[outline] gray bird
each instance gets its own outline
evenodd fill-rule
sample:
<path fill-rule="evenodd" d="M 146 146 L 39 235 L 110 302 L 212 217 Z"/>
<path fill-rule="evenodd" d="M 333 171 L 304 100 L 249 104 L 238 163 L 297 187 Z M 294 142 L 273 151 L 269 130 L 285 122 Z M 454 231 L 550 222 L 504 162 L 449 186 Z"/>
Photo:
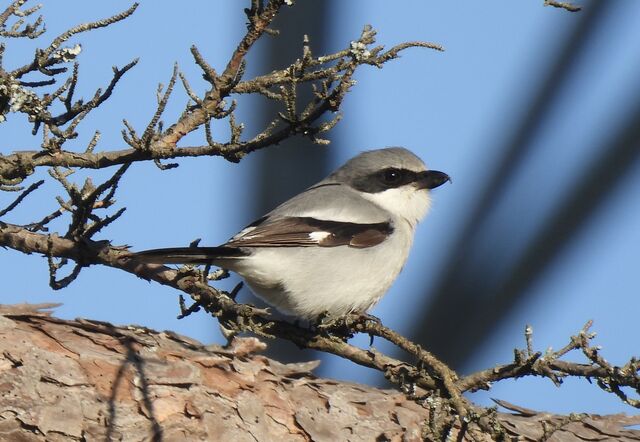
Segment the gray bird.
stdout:
<path fill-rule="evenodd" d="M 148 263 L 175 264 L 212 264 L 239 274 L 255 294 L 282 312 L 299 318 L 313 320 L 321 315 L 338 316 L 352 312 L 365 312 L 372 308 L 387 291 L 400 272 L 408 257 L 417 224 L 425 215 L 430 205 L 430 191 L 451 179 L 443 172 L 427 169 L 423 161 L 407 149 L 393 147 L 364 152 L 351 159 L 323 180 L 290 199 L 245 228 L 221 246 L 154 249 L 134 254 L 135 258 Z"/>

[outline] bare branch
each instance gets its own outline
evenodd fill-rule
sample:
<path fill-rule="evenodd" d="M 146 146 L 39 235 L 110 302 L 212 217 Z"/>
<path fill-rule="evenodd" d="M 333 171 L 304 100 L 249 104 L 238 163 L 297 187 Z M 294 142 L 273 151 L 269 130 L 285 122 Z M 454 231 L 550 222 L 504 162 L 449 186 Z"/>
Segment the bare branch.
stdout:
<path fill-rule="evenodd" d="M 438 47 L 429 43 L 414 42 L 396 46 L 385 53 L 380 46 L 367 53 L 366 46 L 375 42 L 375 30 L 365 27 L 359 40 L 347 49 L 328 56 L 313 58 L 308 47 L 308 39 L 303 45 L 303 56 L 288 68 L 243 82 L 239 81 L 242 74 L 242 66 L 237 57 L 246 53 L 257 37 L 255 33 L 264 30 L 273 18 L 272 13 L 283 2 L 271 2 L 261 13 L 260 18 L 243 39 L 234 53 L 235 61 L 230 61 L 224 73 L 219 77 L 194 46 L 191 50 L 197 63 L 203 70 L 205 79 L 213 85 L 203 98 L 197 97 L 184 78 L 182 80 L 188 95 L 194 103 L 169 130 L 150 136 L 149 129 L 157 124 L 159 117 L 158 110 L 141 138 L 130 125 L 122 137 L 133 149 L 80 154 L 61 150 L 59 141 L 55 141 L 56 155 L 45 156 L 34 153 L 21 153 L 0 157 L 0 177 L 6 181 L 23 179 L 37 167 L 63 165 L 86 168 L 101 168 L 130 162 L 154 160 L 158 165 L 160 160 L 209 155 L 218 155 L 235 162 L 248 153 L 277 143 L 295 134 L 307 135 L 315 142 L 324 144 L 329 142 L 318 137 L 320 133 L 330 130 L 341 119 L 338 113 L 328 121 L 317 124 L 325 113 L 337 111 L 352 82 L 351 77 L 360 65 L 380 65 L 389 60 L 396 58 L 399 52 L 409 47 Z M 273 122 L 248 141 L 241 140 L 242 126 L 233 121 L 234 100 L 228 109 L 224 109 L 224 98 L 232 93 L 258 93 L 283 102 L 288 109 L 283 128 Z M 56 117 L 45 116 L 39 118 L 50 125 L 57 137 L 76 136 L 73 131 L 58 132 L 56 127 L 74 118 L 72 130 L 84 115 L 77 112 L 91 109 L 103 101 L 94 99 L 91 103 L 70 106 L 72 110 Z M 296 85 L 321 81 L 320 88 L 315 88 L 315 97 L 298 116 L 295 107 Z M 230 118 L 231 135 L 229 142 L 218 142 L 213 139 L 209 121 L 213 118 Z M 204 127 L 206 145 L 178 148 L 176 142 L 199 125 Z M 331 67 L 316 68 L 326 63 L 334 63 Z M 108 91 L 116 84 L 117 75 Z M 71 90 L 65 99 L 68 104 Z M 269 88 L 277 88 L 278 92 L 272 92 Z M 169 97 L 165 92 L 164 101 Z M 159 110 L 164 109 L 160 102 Z"/>
<path fill-rule="evenodd" d="M 0 211 L 0 218 L 4 216 L 11 211 L 23 201 L 30 193 L 34 191 L 41 186 L 44 182 L 44 180 L 40 180 L 32 184 L 26 189 L 10 204 L 4 209 Z"/>
<path fill-rule="evenodd" d="M 190 48 L 190 50 L 194 58 L 195 63 L 203 70 L 203 76 L 204 80 L 210 83 L 214 88 L 217 81 L 219 81 L 216 71 L 207 62 L 202 56 L 197 47 L 195 45 Z"/>
<path fill-rule="evenodd" d="M 570 12 L 577 12 L 581 11 L 581 7 L 568 2 L 563 2 L 552 0 L 544 0 L 544 6 L 550 6 L 566 10 Z"/>
<path fill-rule="evenodd" d="M 173 89 L 179 73 L 177 62 L 174 66 L 171 78 L 167 87 L 159 99 L 157 108 L 152 118 L 144 132 L 140 140 L 140 149 L 148 149 L 153 140 L 162 135 L 161 130 L 156 133 L 156 127 L 167 105 L 169 98 L 173 91 Z M 158 91 L 162 88 L 159 86 Z"/>
<path fill-rule="evenodd" d="M 8 38 L 25 38 L 35 39 L 44 33 L 45 29 L 43 25 L 43 19 L 41 15 L 32 23 L 25 23 L 24 17 L 27 17 L 38 11 L 42 6 L 38 4 L 31 8 L 24 10 L 19 9 L 28 0 L 16 0 L 0 14 L 0 36 Z M 10 30 L 6 30 L 6 22 L 11 16 L 20 17 L 12 26 Z"/>
<path fill-rule="evenodd" d="M 79 101 L 71 105 L 71 99 L 77 78 L 75 74 L 69 85 L 69 91 L 67 97 L 64 101 L 68 111 L 55 117 L 45 114 L 39 120 L 54 127 L 63 125 L 75 118 L 86 115 L 86 113 L 98 107 L 110 97 L 119 80 L 131 69 L 138 63 L 139 59 L 136 58 L 126 65 L 121 68 L 113 67 L 113 77 L 104 92 L 98 89 L 91 100 L 86 103 Z M 77 125 L 79 121 L 74 124 Z"/>
<path fill-rule="evenodd" d="M 66 276 L 58 280 L 57 275 L 58 270 L 68 263 L 66 258 L 61 259 L 57 264 L 54 259 L 50 256 L 47 257 L 49 268 L 49 283 L 50 287 L 54 290 L 59 290 L 66 287 L 74 281 L 79 275 L 83 267 L 84 266 L 76 262 L 71 272 Z"/>
<path fill-rule="evenodd" d="M 56 53 L 62 44 L 67 41 L 73 36 L 77 34 L 108 26 L 115 23 L 123 20 L 133 14 L 139 5 L 138 3 L 134 3 L 130 8 L 120 13 L 105 19 L 76 26 L 70 29 L 54 39 L 48 47 L 42 51 L 40 51 L 36 60 L 39 65 L 38 68 L 40 69 L 46 65 L 51 58 L 64 58 L 64 54 L 60 53 L 61 52 Z"/>

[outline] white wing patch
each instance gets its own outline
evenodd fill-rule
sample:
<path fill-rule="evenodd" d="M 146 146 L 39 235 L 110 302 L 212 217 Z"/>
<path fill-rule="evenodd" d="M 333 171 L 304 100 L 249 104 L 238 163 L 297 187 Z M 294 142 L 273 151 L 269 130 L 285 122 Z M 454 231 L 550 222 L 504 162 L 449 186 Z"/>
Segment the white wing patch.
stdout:
<path fill-rule="evenodd" d="M 315 232 L 310 232 L 308 235 L 310 239 L 318 243 L 325 239 L 331 235 L 331 233 L 323 231 L 317 231 Z"/>

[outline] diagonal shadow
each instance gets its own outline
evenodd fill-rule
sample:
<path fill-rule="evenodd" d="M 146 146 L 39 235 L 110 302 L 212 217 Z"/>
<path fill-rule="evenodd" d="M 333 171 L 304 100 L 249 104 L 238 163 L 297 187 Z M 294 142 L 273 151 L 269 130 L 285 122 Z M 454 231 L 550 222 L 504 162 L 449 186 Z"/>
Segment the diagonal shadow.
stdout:
<path fill-rule="evenodd" d="M 137 374 L 138 379 L 140 379 L 140 389 L 142 393 L 143 404 L 147 411 L 149 416 L 151 436 L 152 442 L 161 442 L 163 439 L 163 431 L 158 421 L 155 416 L 153 404 L 149 390 L 149 386 L 145 372 L 145 362 L 135 349 L 133 345 L 135 340 L 128 336 L 124 336 L 117 331 L 115 327 L 109 325 L 108 327 L 113 331 L 113 336 L 117 338 L 126 349 L 126 357 L 120 366 L 113 383 L 111 394 L 108 401 L 108 409 L 107 430 L 105 440 L 109 442 L 113 440 L 115 429 L 115 424 L 117 417 L 117 410 L 116 405 L 118 388 L 123 381 L 126 371 L 129 366 L 133 367 Z"/>
<path fill-rule="evenodd" d="M 502 283 L 502 290 L 497 293 L 496 299 L 502 304 L 502 298 L 508 299 L 530 287 L 536 276 L 542 273 L 562 251 L 580 232 L 592 217 L 602 206 L 629 174 L 635 170 L 640 160 L 640 101 L 636 100 L 637 105 L 621 130 L 613 140 L 607 140 L 599 149 L 600 154 L 595 157 L 572 189 L 568 197 L 549 218 L 539 233 L 532 238 L 530 244 Z"/>
<path fill-rule="evenodd" d="M 481 256 L 470 249 L 488 241 L 478 241 L 481 235 L 479 228 L 494 209 L 524 160 L 556 97 L 571 78 L 572 73 L 592 40 L 591 36 L 599 23 L 611 9 L 612 2 L 590 2 L 583 11 L 571 35 L 557 53 L 529 108 L 511 137 L 505 141 L 501 157 L 482 192 L 448 259 L 441 276 L 434 286 L 432 301 L 425 308 L 425 312 L 411 337 L 424 345 L 454 367 L 459 368 L 468 360 L 472 353 L 487 337 L 493 329 L 526 294 L 522 291 L 509 291 L 508 295 L 493 298 L 494 281 L 488 285 L 482 272 L 483 263 L 473 262 L 466 256 Z M 559 251 L 569 243 L 564 240 L 558 240 L 553 244 L 544 246 Z M 546 266 L 542 262 L 535 272 L 529 272 L 526 276 L 532 280 L 539 275 Z M 509 275 L 502 275 L 507 280 Z"/>

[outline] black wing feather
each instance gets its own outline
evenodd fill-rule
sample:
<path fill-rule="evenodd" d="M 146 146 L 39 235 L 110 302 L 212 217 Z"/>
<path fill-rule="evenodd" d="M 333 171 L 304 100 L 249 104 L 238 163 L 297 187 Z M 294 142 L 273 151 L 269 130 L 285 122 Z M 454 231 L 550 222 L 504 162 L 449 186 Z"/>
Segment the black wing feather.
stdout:
<path fill-rule="evenodd" d="M 224 258 L 233 258 L 245 256 L 249 253 L 237 248 L 221 246 L 222 247 L 193 247 L 171 248 L 162 248 L 143 251 L 135 254 L 136 259 L 146 263 L 167 264 L 211 264 L 214 260 Z"/>

